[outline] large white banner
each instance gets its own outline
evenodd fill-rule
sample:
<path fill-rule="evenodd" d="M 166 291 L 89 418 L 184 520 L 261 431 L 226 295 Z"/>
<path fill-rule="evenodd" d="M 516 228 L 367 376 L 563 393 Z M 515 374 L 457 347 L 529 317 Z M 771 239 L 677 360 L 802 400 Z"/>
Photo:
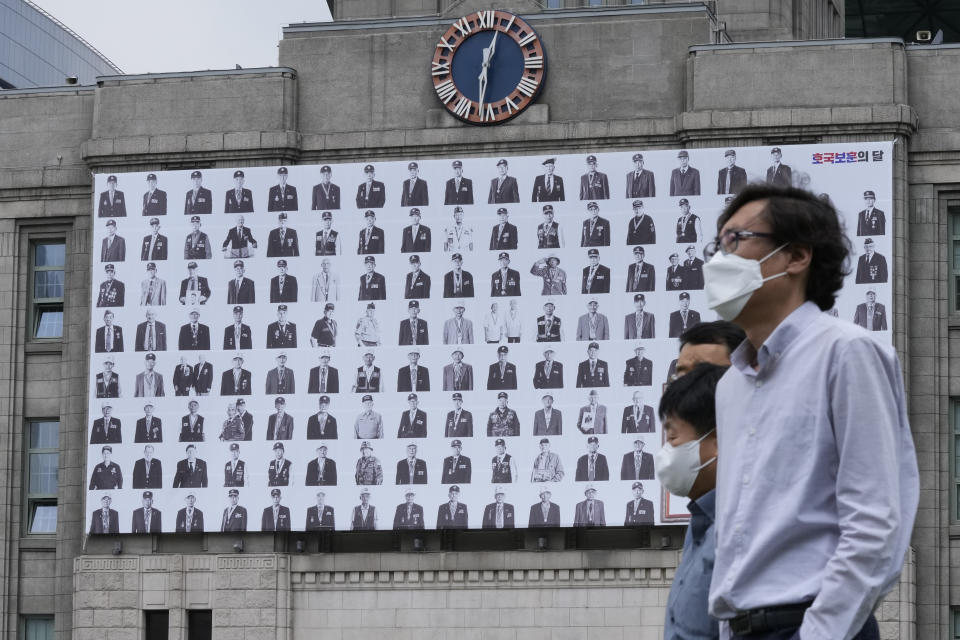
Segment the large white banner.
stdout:
<path fill-rule="evenodd" d="M 705 307 L 701 259 L 726 199 L 750 180 L 794 184 L 830 198 L 844 216 L 857 256 L 834 312 L 889 339 L 892 317 L 892 145 L 884 142 L 754 148 L 597 152 L 574 155 L 430 159 L 344 164 L 99 175 L 95 176 L 86 524 L 89 533 L 654 525 L 685 517 L 685 501 L 661 494 L 652 463 L 663 439 L 656 409 L 678 351 L 677 335 L 686 327 L 717 318 Z"/>

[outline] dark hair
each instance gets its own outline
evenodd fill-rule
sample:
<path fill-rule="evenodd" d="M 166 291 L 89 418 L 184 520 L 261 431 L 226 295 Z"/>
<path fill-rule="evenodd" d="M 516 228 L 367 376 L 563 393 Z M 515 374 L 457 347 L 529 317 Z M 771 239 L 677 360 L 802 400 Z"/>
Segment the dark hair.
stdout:
<path fill-rule="evenodd" d="M 722 213 L 717 222 L 717 233 L 734 213 L 748 203 L 761 200 L 768 201 L 761 214 L 771 227 L 774 242 L 810 246 L 812 253 L 806 287 L 805 298 L 817 304 L 820 309 L 825 311 L 833 308 L 837 291 L 842 287 L 844 278 L 849 272 L 849 258 L 851 246 L 836 210 L 828 199 L 824 200 L 810 192 L 792 187 L 777 187 L 760 184 L 752 184 L 744 188 Z"/>
<path fill-rule="evenodd" d="M 674 416 L 687 422 L 693 426 L 698 436 L 703 436 L 716 427 L 715 391 L 718 382 L 729 367 L 706 363 L 699 363 L 689 373 L 678 378 L 668 385 L 661 396 L 659 407 L 659 414 L 661 421 L 667 416 Z"/>
<path fill-rule="evenodd" d="M 711 322 L 697 324 L 683 332 L 679 338 L 681 350 L 687 344 L 696 345 L 711 344 L 726 345 L 731 354 L 746 338 L 746 334 L 742 328 L 731 322 L 720 320 Z"/>

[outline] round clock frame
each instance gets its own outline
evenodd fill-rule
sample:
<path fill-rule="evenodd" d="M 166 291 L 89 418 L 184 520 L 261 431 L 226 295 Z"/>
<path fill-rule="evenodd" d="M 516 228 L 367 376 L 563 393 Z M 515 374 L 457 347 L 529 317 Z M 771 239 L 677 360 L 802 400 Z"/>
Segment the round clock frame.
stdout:
<path fill-rule="evenodd" d="M 445 109 L 460 121 L 475 125 L 495 125 L 516 117 L 535 102 L 544 84 L 547 65 L 543 44 L 538 35 L 526 21 L 512 13 L 500 10 L 482 10 L 464 16 L 453 22 L 440 38 L 431 63 L 431 75 L 435 92 Z M 485 32 L 495 32 L 490 46 L 495 52 L 488 54 L 489 48 L 482 48 L 481 77 L 476 78 L 480 89 L 474 92 L 473 87 L 466 91 L 455 82 L 455 61 L 462 45 L 473 37 Z M 514 55 L 505 64 L 521 65 L 507 71 L 519 80 L 505 95 L 495 97 L 492 102 L 482 102 L 487 84 L 487 74 L 497 61 L 495 44 L 500 36 L 506 36 L 520 52 L 520 57 Z M 466 96 L 480 95 L 480 101 Z"/>

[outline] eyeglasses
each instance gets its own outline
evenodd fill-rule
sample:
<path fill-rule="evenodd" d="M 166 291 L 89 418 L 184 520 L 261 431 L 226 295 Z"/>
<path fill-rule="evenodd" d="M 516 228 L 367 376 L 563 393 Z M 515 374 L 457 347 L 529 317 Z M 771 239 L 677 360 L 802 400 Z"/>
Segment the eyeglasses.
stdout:
<path fill-rule="evenodd" d="M 767 232 L 740 231 L 730 230 L 720 235 L 705 246 L 703 251 L 704 257 L 708 260 L 714 256 L 718 252 L 726 255 L 737 252 L 740 240 L 754 238 L 774 238 L 775 234 Z"/>

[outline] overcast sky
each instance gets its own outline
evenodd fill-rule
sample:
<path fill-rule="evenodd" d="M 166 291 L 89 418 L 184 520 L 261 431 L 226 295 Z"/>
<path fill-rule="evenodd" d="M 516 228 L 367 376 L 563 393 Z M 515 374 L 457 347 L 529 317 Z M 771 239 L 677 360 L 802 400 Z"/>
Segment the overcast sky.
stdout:
<path fill-rule="evenodd" d="M 278 45 L 284 26 L 295 23 L 329 21 L 331 17 L 326 0 L 33 0 L 36 4 L 80 35 L 128 74 L 234 68 L 237 63 L 246 68 L 278 65 Z"/>

